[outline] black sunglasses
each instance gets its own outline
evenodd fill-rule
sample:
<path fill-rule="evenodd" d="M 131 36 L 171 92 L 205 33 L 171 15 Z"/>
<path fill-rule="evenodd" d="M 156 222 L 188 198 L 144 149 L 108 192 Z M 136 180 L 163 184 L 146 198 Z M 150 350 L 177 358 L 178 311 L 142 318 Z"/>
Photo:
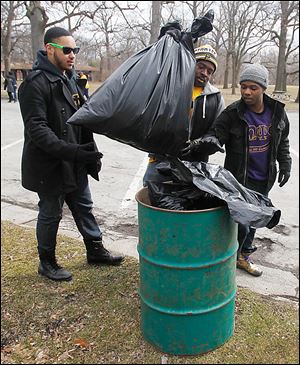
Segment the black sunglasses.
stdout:
<path fill-rule="evenodd" d="M 64 54 L 70 54 L 72 51 L 74 54 L 74 55 L 78 54 L 80 49 L 80 47 L 77 47 L 73 48 L 59 45 L 55 43 L 47 43 L 50 45 L 56 48 L 62 49 Z"/>

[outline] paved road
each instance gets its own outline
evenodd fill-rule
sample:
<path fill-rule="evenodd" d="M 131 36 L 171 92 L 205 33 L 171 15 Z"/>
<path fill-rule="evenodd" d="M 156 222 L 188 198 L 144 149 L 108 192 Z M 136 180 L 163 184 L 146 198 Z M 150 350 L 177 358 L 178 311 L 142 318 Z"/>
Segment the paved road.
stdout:
<path fill-rule="evenodd" d="M 247 287 L 259 293 L 275 297 L 298 300 L 299 256 L 299 143 L 299 112 L 289 113 L 291 125 L 290 139 L 293 162 L 292 176 L 288 184 L 282 188 L 275 186 L 270 196 L 274 205 L 282 211 L 282 217 L 280 223 L 271 230 L 264 228 L 257 230 L 256 244 L 260 248 L 253 256 L 258 263 L 263 267 L 264 275 L 256 279 L 237 269 L 237 285 Z M 95 214 L 104 234 L 105 245 L 112 250 L 117 250 L 134 257 L 138 258 L 136 247 L 138 242 L 137 205 L 134 194 L 142 187 L 142 177 L 144 173 L 147 161 L 147 154 L 134 148 L 99 135 L 95 135 L 97 145 L 104 155 L 100 183 L 90 179 L 91 188 L 95 207 Z M 35 227 L 37 212 L 37 195 L 22 188 L 20 182 L 20 162 L 23 138 L 23 126 L 18 103 L 9 104 L 6 99 L 1 99 L 1 149 L 2 153 L 1 166 L 1 208 L 2 220 L 6 219 L 19 224 Z M 76 238 L 80 238 L 67 207 L 59 231 Z M 224 155 L 218 153 L 212 157 L 210 162 L 222 164 Z"/>

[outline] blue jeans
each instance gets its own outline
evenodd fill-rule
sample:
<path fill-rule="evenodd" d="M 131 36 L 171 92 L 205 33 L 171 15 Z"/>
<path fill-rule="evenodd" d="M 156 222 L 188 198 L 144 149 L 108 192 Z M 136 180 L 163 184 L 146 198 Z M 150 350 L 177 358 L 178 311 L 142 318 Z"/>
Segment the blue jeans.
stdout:
<path fill-rule="evenodd" d="M 243 253 L 247 255 L 249 255 L 254 252 L 255 252 L 257 248 L 252 246 L 256 230 L 255 228 L 239 224 L 238 227 L 238 238 L 239 248 L 238 253 L 242 252 Z M 248 183 L 246 187 L 262 194 L 266 196 L 267 198 L 268 194 L 267 187 L 267 182 L 265 181 L 259 181 L 248 179 Z"/>
<path fill-rule="evenodd" d="M 84 240 L 102 240 L 102 233 L 92 212 L 93 203 L 88 183 L 88 178 L 86 173 L 81 172 L 78 176 L 78 189 L 69 193 L 58 195 L 38 194 L 40 199 L 38 204 L 39 210 L 36 231 L 39 255 L 42 251 L 52 253 L 55 251 L 57 234 L 60 221 L 62 219 L 62 215 L 64 202 L 66 202 L 70 210 L 75 221 L 76 225 Z"/>
<path fill-rule="evenodd" d="M 17 100 L 17 89 L 15 86 L 13 92 L 13 96 L 15 103 Z"/>

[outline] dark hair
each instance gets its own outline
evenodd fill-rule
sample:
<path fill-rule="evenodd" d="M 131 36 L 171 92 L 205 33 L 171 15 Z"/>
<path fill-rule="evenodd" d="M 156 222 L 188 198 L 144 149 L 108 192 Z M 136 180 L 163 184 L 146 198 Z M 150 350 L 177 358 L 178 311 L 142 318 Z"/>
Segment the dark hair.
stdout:
<path fill-rule="evenodd" d="M 72 34 L 70 32 L 63 28 L 59 27 L 54 27 L 47 30 L 44 36 L 44 44 L 50 43 L 54 40 L 60 37 L 65 36 L 72 36 Z"/>

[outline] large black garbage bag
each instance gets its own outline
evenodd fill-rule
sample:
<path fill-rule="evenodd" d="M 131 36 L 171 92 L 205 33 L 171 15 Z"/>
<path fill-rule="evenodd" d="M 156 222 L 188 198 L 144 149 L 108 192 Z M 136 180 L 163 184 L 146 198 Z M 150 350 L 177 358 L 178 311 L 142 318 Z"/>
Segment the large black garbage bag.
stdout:
<path fill-rule="evenodd" d="M 151 182 L 151 181 L 147 183 L 149 194 L 149 198 L 152 206 L 164 209 L 177 210 L 194 210 L 207 209 L 212 208 L 218 206 L 224 205 L 224 202 L 213 196 L 200 190 L 194 185 L 187 185 L 180 183 L 173 183 L 167 182 L 163 183 L 159 182 Z"/>
<path fill-rule="evenodd" d="M 127 144 L 144 151 L 162 154 L 178 155 L 188 137 L 189 114 L 192 90 L 194 81 L 195 61 L 193 54 L 191 33 L 185 33 L 179 43 L 167 34 L 152 45 L 132 56 L 115 71 L 77 112 L 69 119 L 68 123 L 84 126 L 95 133 L 101 134 Z"/>
<path fill-rule="evenodd" d="M 240 184 L 230 172 L 219 165 L 201 162 L 194 162 L 182 161 L 170 158 L 170 159 L 157 165 L 158 172 L 171 178 L 177 184 L 181 182 L 182 186 L 192 185 L 198 188 L 200 191 L 205 192 L 226 202 L 231 216 L 234 221 L 238 223 L 256 228 L 266 227 L 271 229 L 280 222 L 281 211 L 274 207 L 270 199 L 259 193 L 247 188 Z"/>

